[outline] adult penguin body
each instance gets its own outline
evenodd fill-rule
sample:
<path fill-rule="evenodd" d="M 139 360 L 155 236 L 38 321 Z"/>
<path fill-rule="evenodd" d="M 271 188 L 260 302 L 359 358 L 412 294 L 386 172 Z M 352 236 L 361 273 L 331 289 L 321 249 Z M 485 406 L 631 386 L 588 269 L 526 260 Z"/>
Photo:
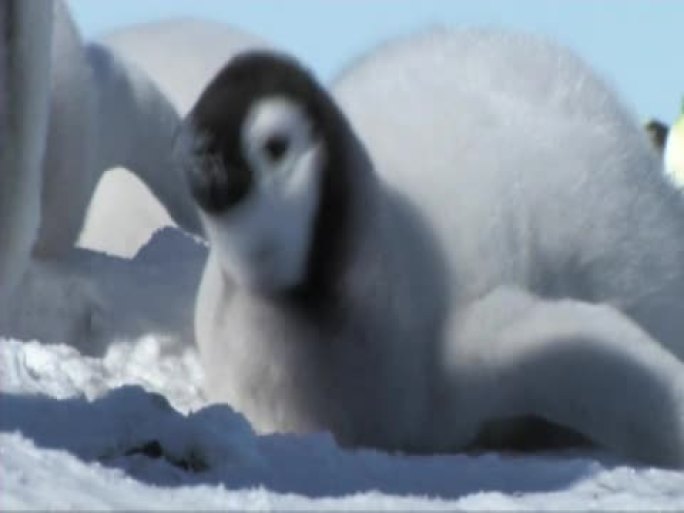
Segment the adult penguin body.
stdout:
<path fill-rule="evenodd" d="M 196 331 L 211 395 L 240 409 L 261 431 L 330 429 L 341 442 L 405 450 L 436 451 L 468 447 L 491 424 L 532 417 L 563 426 L 628 456 L 664 465 L 684 466 L 684 377 L 681 304 L 684 297 L 684 208 L 676 192 L 656 169 L 659 164 L 640 128 L 589 68 L 567 50 L 534 37 L 491 31 L 432 31 L 385 46 L 349 70 L 335 86 L 336 103 L 295 61 L 273 54 L 247 54 L 233 60 L 205 91 L 188 118 L 188 130 L 179 151 L 187 156 L 186 169 L 212 247 L 197 302 Z"/>
<path fill-rule="evenodd" d="M 66 5 L 59 0 L 51 3 L 54 8 L 50 59 L 51 69 L 49 78 L 50 102 L 48 129 L 45 142 L 46 149 L 42 164 L 41 220 L 33 252 L 35 256 L 42 258 L 63 258 L 74 245 L 82 224 L 86 206 L 98 177 L 94 169 L 94 160 L 97 153 L 97 119 L 94 112 L 98 103 L 94 83 L 79 34 Z"/>
<path fill-rule="evenodd" d="M 142 83 L 143 87 L 159 91 L 178 115 L 184 116 L 207 84 L 227 60 L 237 53 L 248 48 L 265 47 L 265 42 L 223 23 L 191 19 L 177 19 L 137 25 L 116 30 L 102 38 L 98 45 L 98 51 L 112 53 L 131 70 L 138 70 L 135 83 Z M 114 169 L 103 177 L 94 194 L 79 244 L 85 247 L 97 249 L 124 256 L 133 256 L 155 230 L 174 221 L 133 175 L 122 169 Z M 187 209 L 176 202 L 162 202 L 173 216 L 175 211 L 186 218 L 194 214 L 194 209 Z M 186 183 L 176 184 L 177 172 L 168 183 L 169 193 L 176 191 L 186 193 Z M 135 172 L 138 163 L 110 160 L 108 166 L 121 165 Z M 197 232 L 196 224 L 175 218 L 181 227 L 192 232 Z M 140 123 L 139 116 L 130 116 L 130 112 L 122 111 L 120 120 L 135 119 L 130 123 Z M 141 87 L 133 88 L 120 78 L 118 89 L 140 91 Z M 153 194 L 160 184 L 144 181 Z M 175 128 L 175 117 L 167 114 L 171 126 Z M 168 155 L 168 150 L 156 149 L 158 155 Z M 145 75 L 154 86 L 143 84 Z M 168 164 L 168 175 L 174 170 L 174 165 Z M 146 138 L 140 138 L 143 146 L 147 144 Z M 127 78 L 133 71 L 129 71 L 122 77 Z M 117 237 L 110 236 L 113 230 Z"/>
<path fill-rule="evenodd" d="M 173 105 L 181 116 L 185 116 L 209 82 L 230 58 L 242 51 L 270 46 L 258 37 L 223 23 L 189 18 L 182 18 L 141 24 L 116 30 L 103 37 L 101 43 L 146 73 Z"/>
<path fill-rule="evenodd" d="M 0 328 L 5 335 L 71 343 L 90 350 L 107 334 L 112 297 L 104 297 L 102 276 L 88 275 L 92 270 L 73 248 L 81 231 L 89 202 L 100 177 L 108 168 L 123 165 L 132 170 L 164 205 L 178 225 L 191 232 L 200 233 L 199 220 L 184 178 L 171 156 L 172 142 L 178 130 L 180 118 L 172 105 L 145 74 L 104 46 L 96 43 L 84 45 L 65 2 L 56 1 L 43 4 L 50 10 L 50 27 L 45 33 L 49 38 L 47 50 L 51 64 L 43 81 L 31 80 L 31 86 L 39 85 L 49 91 L 47 125 L 34 146 L 41 149 L 31 154 L 40 161 L 39 180 L 31 180 L 21 208 L 15 203 L 14 212 L 2 217 L 18 229 L 32 258 L 23 257 L 24 273 L 11 273 L 23 278 L 16 288 L 19 300 L 9 303 L 0 316 Z M 122 198 L 119 215 L 100 227 L 102 240 L 116 240 L 118 226 L 132 224 L 137 227 L 145 221 L 128 215 L 125 208 L 128 198 Z M 24 36 L 31 45 L 45 37 L 38 25 Z M 18 221 L 27 210 L 36 222 L 32 225 Z M 132 313 L 144 320 L 148 312 L 137 306 Z M 37 208 L 28 208 L 30 193 L 36 197 Z"/>
<path fill-rule="evenodd" d="M 35 250 L 37 257 L 61 258 L 74 246 L 82 229 L 86 212 L 96 185 L 105 171 L 118 165 L 125 166 L 138 176 L 167 209 L 170 215 L 180 226 L 193 233 L 198 233 L 200 228 L 182 176 L 171 159 L 169 150 L 180 119 L 173 106 L 145 74 L 104 46 L 96 43 L 84 45 L 65 3 L 57 1 L 55 7 L 52 59 L 50 121 L 44 166 L 43 211 L 41 227 Z M 106 230 L 114 237 L 118 220 L 112 219 Z"/>
<path fill-rule="evenodd" d="M 24 0 L 20 1 L 3 1 L 0 5 L 0 284 L 0 311 L 3 307 L 2 299 L 10 294 L 22 276 L 35 240 L 40 218 L 40 190 L 42 182 L 41 164 L 45 147 L 45 136 L 47 128 L 50 62 L 50 44 L 52 28 L 52 4 L 41 0 Z"/>

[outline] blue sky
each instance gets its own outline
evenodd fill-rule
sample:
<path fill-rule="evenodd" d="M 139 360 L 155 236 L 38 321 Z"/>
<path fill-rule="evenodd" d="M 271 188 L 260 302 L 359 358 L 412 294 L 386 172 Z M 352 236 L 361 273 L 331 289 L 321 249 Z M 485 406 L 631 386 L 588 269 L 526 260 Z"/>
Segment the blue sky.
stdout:
<path fill-rule="evenodd" d="M 684 92 L 684 0 L 264 0 L 69 0 L 75 20 L 86 38 L 93 38 L 113 29 L 130 24 L 181 16 L 191 16 L 223 21 L 261 36 L 302 59 L 324 79 L 330 78 L 347 62 L 384 39 L 429 25 L 442 24 L 458 26 L 499 26 L 522 29 L 552 36 L 574 48 L 600 71 L 619 91 L 640 118 L 656 116 L 670 123 L 677 117 Z"/>

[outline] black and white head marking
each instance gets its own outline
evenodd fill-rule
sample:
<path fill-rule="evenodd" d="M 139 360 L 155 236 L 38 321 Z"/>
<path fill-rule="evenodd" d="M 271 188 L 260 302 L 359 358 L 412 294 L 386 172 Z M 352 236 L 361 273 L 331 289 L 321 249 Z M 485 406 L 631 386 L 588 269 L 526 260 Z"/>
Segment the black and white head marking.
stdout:
<path fill-rule="evenodd" d="M 280 54 L 264 52 L 247 52 L 231 60 L 205 90 L 190 114 L 186 124 L 194 147 L 186 169 L 192 193 L 201 210 L 208 236 L 220 257 L 224 271 L 238 284 L 263 293 L 281 295 L 302 300 L 315 300 L 331 292 L 343 256 L 348 222 L 350 146 L 354 141 L 347 123 L 328 94 L 303 67 L 293 60 Z"/>

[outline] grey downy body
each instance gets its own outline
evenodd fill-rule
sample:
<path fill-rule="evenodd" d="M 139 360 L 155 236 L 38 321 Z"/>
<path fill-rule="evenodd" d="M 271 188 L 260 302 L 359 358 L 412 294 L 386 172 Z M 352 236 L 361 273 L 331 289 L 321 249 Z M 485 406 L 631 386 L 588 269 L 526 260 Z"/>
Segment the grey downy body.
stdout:
<path fill-rule="evenodd" d="M 658 169 L 658 161 L 641 129 L 608 88 L 573 53 L 536 37 L 493 31 L 437 31 L 388 44 L 348 69 L 334 85 L 332 97 L 298 64 L 280 55 L 247 54 L 233 60 L 207 89 L 187 119 L 186 135 L 179 146 L 211 247 L 196 307 L 196 332 L 211 397 L 237 407 L 261 432 L 330 429 L 342 443 L 405 450 L 434 451 L 461 449 L 472 443 L 488 423 L 529 416 L 564 426 L 624 455 L 662 465 L 684 465 L 684 315 L 684 204 Z"/>

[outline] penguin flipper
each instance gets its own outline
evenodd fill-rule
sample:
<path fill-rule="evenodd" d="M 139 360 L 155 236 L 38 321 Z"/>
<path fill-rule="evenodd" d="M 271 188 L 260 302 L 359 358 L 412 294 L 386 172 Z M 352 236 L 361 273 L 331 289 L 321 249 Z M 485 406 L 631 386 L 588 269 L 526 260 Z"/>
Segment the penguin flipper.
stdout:
<path fill-rule="evenodd" d="M 684 364 L 621 312 L 606 304 L 593 304 L 567 299 L 550 301 L 536 297 L 523 290 L 501 287 L 468 308 L 453 321 L 441 362 L 445 378 L 443 396 L 445 412 L 453 411 L 453 420 L 439 423 L 445 431 L 457 423 L 465 423 L 473 437 L 484 423 L 509 418 L 536 417 L 576 431 L 602 446 L 647 463 L 679 467 L 684 466 Z"/>

